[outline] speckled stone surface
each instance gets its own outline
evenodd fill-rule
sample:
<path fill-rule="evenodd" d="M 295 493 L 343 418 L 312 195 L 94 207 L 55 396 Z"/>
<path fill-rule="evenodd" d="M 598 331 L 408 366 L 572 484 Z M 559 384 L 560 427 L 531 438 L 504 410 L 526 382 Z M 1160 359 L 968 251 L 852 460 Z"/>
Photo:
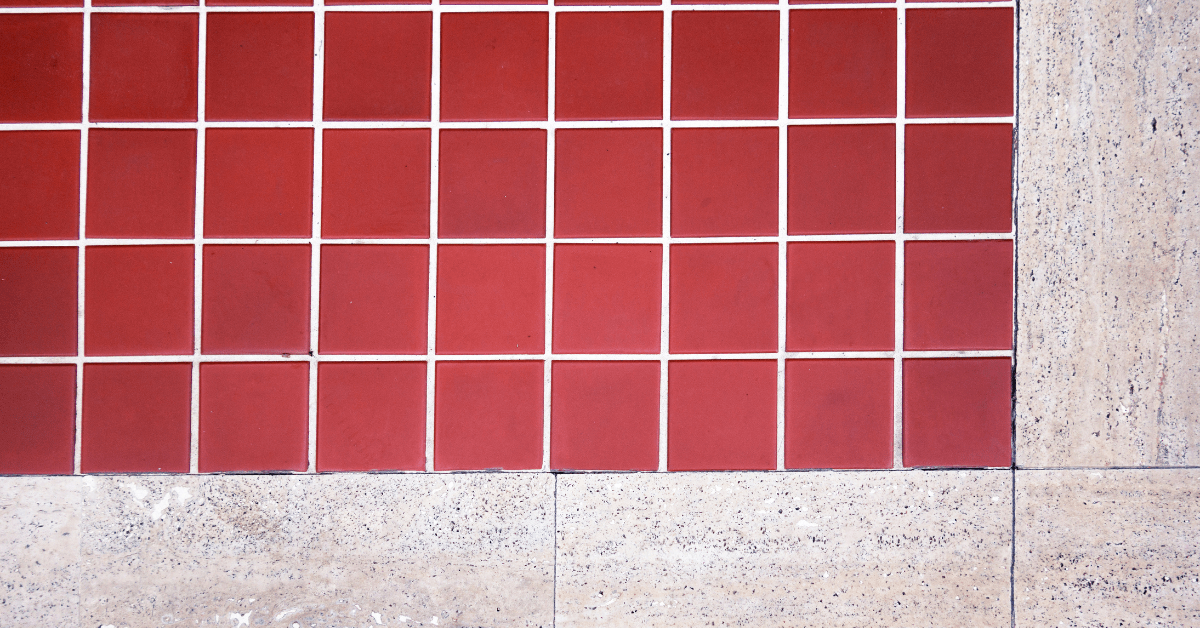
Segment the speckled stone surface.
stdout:
<path fill-rule="evenodd" d="M 78 627 L 79 616 L 80 487 L 82 479 L 69 477 L 1 477 L 0 482 L 0 627 L 28 626 L 41 628 Z"/>
<path fill-rule="evenodd" d="M 1036 0 L 1020 3 L 1019 83 L 1017 370 L 1017 464 L 1027 467 L 1200 465 L 1200 20 L 1195 0 L 1129 1 Z"/>
<path fill-rule="evenodd" d="M 1016 625 L 1024 627 L 1056 626 L 1083 627 L 1148 626 L 1161 627 L 1200 626 L 1200 469 L 1174 469 L 1166 470 L 1026 471 L 1017 472 L 1015 591 Z"/>
<path fill-rule="evenodd" d="M 1010 626 L 1011 471 L 933 472 L 908 472 L 605 474 L 559 476 L 556 623 L 557 627 L 606 626 Z"/>

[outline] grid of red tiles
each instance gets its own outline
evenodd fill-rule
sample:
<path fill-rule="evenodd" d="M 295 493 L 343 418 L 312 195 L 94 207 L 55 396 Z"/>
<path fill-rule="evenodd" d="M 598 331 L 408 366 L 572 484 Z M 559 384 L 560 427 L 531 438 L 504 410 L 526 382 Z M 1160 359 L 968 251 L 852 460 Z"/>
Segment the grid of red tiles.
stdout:
<path fill-rule="evenodd" d="M 60 0 L 0 1 L 0 356 L 0 473 L 522 469 L 693 470 L 1009 465 L 1013 258 L 1011 208 L 1013 13 L 1012 2 L 651 5 L 378 5 L 278 6 L 271 0 L 164 7 L 109 0 L 62 6 Z"/>

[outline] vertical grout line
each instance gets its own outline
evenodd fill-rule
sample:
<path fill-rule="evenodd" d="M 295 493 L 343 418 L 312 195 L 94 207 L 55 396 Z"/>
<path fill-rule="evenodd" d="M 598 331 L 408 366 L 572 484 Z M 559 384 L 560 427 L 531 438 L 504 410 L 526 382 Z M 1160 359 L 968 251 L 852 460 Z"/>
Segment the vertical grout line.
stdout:
<path fill-rule="evenodd" d="M 546 161 L 545 236 L 545 276 L 543 382 L 542 471 L 550 470 L 551 425 L 552 348 L 554 257 L 555 248 L 554 237 L 554 209 L 556 130 L 555 124 L 556 72 L 556 43 L 557 15 L 555 6 L 550 3 L 548 16 L 547 115 L 546 147 L 547 153 Z"/>
<path fill-rule="evenodd" d="M 1010 409 L 1011 456 L 1010 460 L 1011 476 L 1011 502 L 1012 512 L 1010 538 L 1010 628 L 1017 628 L 1016 605 L 1015 576 L 1017 549 L 1017 483 L 1016 408 L 1017 392 L 1016 383 L 1017 349 L 1019 322 L 1018 317 L 1018 293 L 1019 270 L 1017 266 L 1019 241 L 1018 236 L 1019 222 L 1017 213 L 1019 194 L 1019 165 L 1018 134 L 1020 101 L 1019 97 L 1020 81 L 1020 0 L 1015 0 L 1013 9 L 1014 28 L 1014 60 L 1012 93 L 1013 99 L 1012 154 L 1012 195 L 1013 209 L 1011 229 L 1013 248 L 1013 336 L 1010 361 L 1012 398 Z"/>
<path fill-rule="evenodd" d="M 662 220 L 661 231 L 663 238 L 662 249 L 660 330 L 660 372 L 658 450 L 658 471 L 668 471 L 668 428 L 669 414 L 668 393 L 670 321 L 669 310 L 670 281 L 671 193 L 671 79 L 673 16 L 670 0 L 662 0 L 663 56 L 662 164 L 663 168 L 661 185 L 662 193 Z"/>
<path fill-rule="evenodd" d="M 897 71 L 896 94 L 897 102 L 895 132 L 896 136 L 896 222 L 895 241 L 894 334 L 895 348 L 893 371 L 893 468 L 903 468 L 903 361 L 904 337 L 904 259 L 905 249 L 904 230 L 905 160 L 904 139 L 905 131 L 906 61 L 906 17 L 904 0 L 898 0 L 897 5 Z"/>
<path fill-rule="evenodd" d="M 317 468 L 317 431 L 318 427 L 317 406 L 319 367 L 319 330 L 320 308 L 322 188 L 323 164 L 323 96 L 325 29 L 325 15 L 324 0 L 315 0 L 314 9 L 313 110 L 312 150 L 313 168 L 312 197 L 312 221 L 310 246 L 312 258 L 310 273 L 310 306 L 308 406 L 308 473 L 314 473 Z"/>
<path fill-rule="evenodd" d="M 779 235 L 778 268 L 778 288 L 777 305 L 778 309 L 776 407 L 776 470 L 784 470 L 786 466 L 785 450 L 786 446 L 786 361 L 787 267 L 788 203 L 788 109 L 790 89 L 790 14 L 786 0 L 780 0 L 778 111 L 779 120 L 778 183 L 778 231 Z"/>
<path fill-rule="evenodd" d="M 88 171 L 91 62 L 91 0 L 84 0 L 81 53 L 82 57 L 81 78 L 81 112 L 78 203 L 77 294 L 77 349 L 75 363 L 74 439 L 73 448 L 73 473 L 81 474 L 82 442 L 83 378 L 85 351 L 85 272 L 87 237 L 86 233 L 87 201 L 87 177 Z"/>
<path fill-rule="evenodd" d="M 430 77 L 431 90 L 430 129 L 430 173 L 429 234 L 428 257 L 429 277 L 427 291 L 426 400 L 425 447 L 425 471 L 434 471 L 435 386 L 436 372 L 436 297 L 437 289 L 439 174 L 440 116 L 441 7 L 440 0 L 432 0 L 431 72 Z"/>
<path fill-rule="evenodd" d="M 193 328 L 193 352 L 192 359 L 190 460 L 189 465 L 190 473 L 198 473 L 200 426 L 200 406 L 199 402 L 202 312 L 203 247 L 206 132 L 205 126 L 207 30 L 207 14 L 206 0 L 199 0 L 198 70 L 196 149 L 196 165 L 193 247 L 194 257 Z"/>

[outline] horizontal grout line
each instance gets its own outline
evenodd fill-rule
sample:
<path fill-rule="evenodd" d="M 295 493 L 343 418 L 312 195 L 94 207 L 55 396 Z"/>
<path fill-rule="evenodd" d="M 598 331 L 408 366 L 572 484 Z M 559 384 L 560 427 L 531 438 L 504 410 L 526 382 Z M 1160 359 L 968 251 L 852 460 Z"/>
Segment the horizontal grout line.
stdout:
<path fill-rule="evenodd" d="M 577 5 L 509 4 L 496 3 L 492 4 L 438 4 L 436 11 L 442 13 L 531 12 L 637 12 L 665 11 L 663 5 Z M 326 5 L 320 8 L 326 12 L 434 12 L 434 7 L 429 4 L 351 4 L 347 5 Z M 706 11 L 780 11 L 780 4 L 670 4 L 671 12 Z M 196 5 L 183 6 L 131 6 L 91 7 L 86 10 L 90 13 L 199 13 L 202 9 Z M 904 2 L 905 10 L 923 9 L 942 9 L 1013 8 L 1016 4 L 1011 1 L 991 1 L 987 2 Z M 218 6 L 206 5 L 203 10 L 208 13 L 316 12 L 314 6 Z M 891 2 L 875 3 L 836 3 L 787 5 L 786 10 L 873 9 L 896 9 L 901 3 Z M 26 14 L 83 13 L 85 9 L 81 7 L 0 7 L 0 14 Z"/>

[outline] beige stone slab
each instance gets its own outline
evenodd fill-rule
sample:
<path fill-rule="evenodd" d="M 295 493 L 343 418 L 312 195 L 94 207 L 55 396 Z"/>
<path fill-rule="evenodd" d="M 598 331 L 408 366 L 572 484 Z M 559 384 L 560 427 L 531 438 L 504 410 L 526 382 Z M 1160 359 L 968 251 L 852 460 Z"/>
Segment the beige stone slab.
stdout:
<path fill-rule="evenodd" d="M 0 626 L 36 626 L 40 628 L 74 628 L 79 625 L 80 479 L 69 477 L 2 477 L 0 481 Z"/>
<path fill-rule="evenodd" d="M 558 480 L 556 623 L 560 628 L 590 626 L 943 626 L 1010 626 L 1011 471 L 903 472 L 598 474 L 561 475 Z"/>
<path fill-rule="evenodd" d="M 139 476 L 92 478 L 84 493 L 83 574 L 81 586 L 83 626 L 275 626 L 297 628 L 388 626 L 550 626 L 553 618 L 553 476 L 546 474 L 339 474 L 310 476 Z"/>
<path fill-rule="evenodd" d="M 1175 469 L 1167 470 L 1025 471 L 1017 472 L 1015 589 L 1016 625 L 1024 627 L 1057 626 L 1080 627 L 1141 626 L 1165 627 L 1200 626 L 1200 469 Z"/>

